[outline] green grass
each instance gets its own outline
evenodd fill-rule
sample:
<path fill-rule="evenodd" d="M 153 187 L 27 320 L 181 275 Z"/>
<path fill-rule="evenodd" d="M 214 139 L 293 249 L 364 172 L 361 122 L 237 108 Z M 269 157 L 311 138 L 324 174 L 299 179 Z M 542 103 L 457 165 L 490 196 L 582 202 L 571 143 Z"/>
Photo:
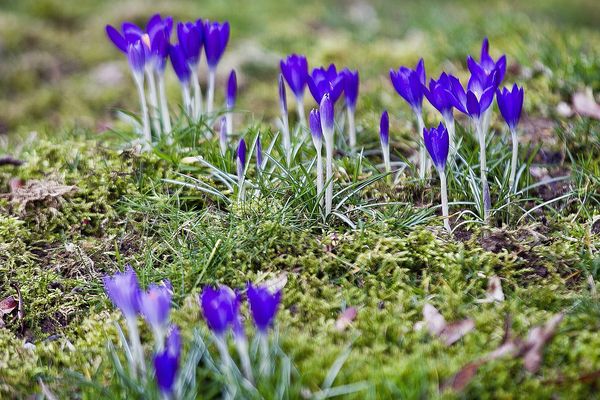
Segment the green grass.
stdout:
<path fill-rule="evenodd" d="M 262 282 L 286 272 L 288 279 L 277 324 L 278 344 L 291 361 L 289 399 L 322 390 L 330 367 L 347 356 L 332 386 L 366 384 L 364 389 L 343 398 L 513 398 L 527 392 L 532 398 L 592 398 L 597 385 L 578 378 L 600 369 L 600 300 L 596 292 L 600 278 L 599 236 L 600 192 L 600 122 L 583 117 L 562 118 L 555 106 L 587 86 L 597 91 L 600 80 L 600 35 L 591 22 L 599 10 L 592 2 L 580 1 L 582 9 L 559 2 L 495 2 L 482 7 L 475 2 L 373 2 L 374 19 L 357 22 L 348 2 L 298 4 L 287 0 L 231 3 L 160 2 L 155 9 L 182 18 L 198 16 L 231 20 L 233 35 L 224 64 L 237 69 L 241 84 L 237 132 L 226 155 L 221 157 L 216 139 L 204 139 L 212 120 L 188 127 L 183 119 L 172 146 L 161 144 L 145 155 L 129 149 L 133 130 L 115 117 L 115 109 L 137 110 L 135 92 L 121 55 L 103 38 L 102 25 L 128 19 L 143 21 L 152 11 L 138 3 L 79 1 L 68 7 L 54 0 L 18 2 L 0 6 L 2 53 L 0 73 L 0 127 L 11 134 L 0 137 L 0 149 L 25 161 L 21 167 L 0 166 L 0 299 L 21 292 L 24 316 L 6 315 L 7 329 L 0 329 L 0 398 L 23 398 L 41 391 L 41 381 L 59 398 L 137 398 L 113 370 L 106 343 L 119 341 L 115 323 L 120 319 L 103 292 L 101 277 L 132 264 L 143 286 L 168 278 L 174 286 L 174 322 L 181 326 L 186 342 L 184 357 L 200 357 L 188 368 L 197 375 L 198 384 L 190 388 L 204 398 L 219 398 L 223 386 L 208 357 L 196 354 L 204 342 L 215 356 L 195 299 L 204 285 L 222 283 L 241 288 L 249 281 Z M 494 121 L 487 151 L 493 210 L 491 227 L 480 223 L 478 144 L 467 121 L 459 120 L 460 158 L 449 164 L 448 179 L 453 235 L 444 234 L 439 215 L 439 188 L 437 177 L 421 182 L 411 176 L 411 165 L 395 182 L 381 174 L 377 128 L 382 108 L 390 110 L 392 162 L 408 161 L 414 152 L 412 114 L 388 83 L 387 70 L 424 57 L 429 77 L 445 69 L 465 79 L 464 57 L 477 51 L 482 35 L 489 35 L 493 56 L 505 51 L 509 61 L 506 82 L 525 86 L 525 115 L 521 130 L 519 192 L 511 196 L 507 189 L 510 139 L 501 120 Z M 325 219 L 319 209 L 313 173 L 314 150 L 309 136 L 295 131 L 296 154 L 291 167 L 284 166 L 283 150 L 273 120 L 277 115 L 276 80 L 278 56 L 293 51 L 306 53 L 311 64 L 334 62 L 361 70 L 361 93 L 357 113 L 358 140 L 365 153 L 352 155 L 338 130 L 334 214 Z M 504 358 L 485 364 L 463 392 L 441 391 L 439 386 L 468 363 L 496 348 L 502 340 L 505 317 L 510 316 L 514 333 L 522 336 L 557 312 L 567 313 L 553 341 L 545 349 L 541 371 L 528 374 L 519 360 Z M 451 347 L 415 328 L 426 301 L 436 306 L 448 321 L 472 317 L 477 328 Z M 63 199 L 35 201 L 22 208 L 9 199 L 9 181 L 15 177 L 25 180 L 51 180 L 78 188 Z M 265 151 L 273 143 L 264 173 L 258 175 L 251 157 L 247 165 L 248 201 L 239 204 L 235 177 L 234 147 L 243 136 L 251 149 L 259 132 Z M 482 305 L 489 276 L 500 275 L 506 301 Z M 337 316 L 350 305 L 359 309 L 355 322 L 343 333 L 334 329 Z M 169 94 L 173 111 L 180 97 L 177 84 L 169 72 Z M 112 70 L 112 86 L 98 78 L 99 65 Z M 247 56 L 248 45 L 266 53 L 262 61 Z M 437 125 L 438 115 L 426 106 L 426 123 Z M 209 165 L 183 159 L 202 155 Z M 150 332 L 143 328 L 144 340 L 149 343 Z"/>

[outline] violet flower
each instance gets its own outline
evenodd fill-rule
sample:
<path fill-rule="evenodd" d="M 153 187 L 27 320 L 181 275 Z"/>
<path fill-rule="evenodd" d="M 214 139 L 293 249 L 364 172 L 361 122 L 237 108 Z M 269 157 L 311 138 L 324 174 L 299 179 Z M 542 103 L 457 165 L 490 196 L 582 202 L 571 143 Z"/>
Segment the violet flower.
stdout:
<path fill-rule="evenodd" d="M 316 152 L 317 159 L 316 166 L 316 179 L 317 197 L 322 206 L 324 201 L 323 192 L 323 178 L 322 145 L 323 134 L 321 124 L 321 117 L 318 109 L 314 109 L 310 112 L 309 119 L 309 125 L 313 142 Z"/>
<path fill-rule="evenodd" d="M 204 26 L 205 50 L 209 72 L 209 80 L 208 97 L 207 112 L 209 113 L 213 112 L 214 92 L 216 73 L 216 69 L 228 43 L 230 34 L 230 27 L 228 21 L 221 24 L 220 22 L 206 20 Z"/>
<path fill-rule="evenodd" d="M 172 287 L 168 281 L 162 285 L 151 284 L 146 291 L 140 293 L 139 302 L 140 313 L 151 327 L 155 337 L 155 343 L 161 344 L 163 340 L 165 332 L 168 326 L 169 317 L 172 293 Z"/>
<path fill-rule="evenodd" d="M 454 138 L 455 134 L 455 123 L 453 114 L 454 102 L 454 98 L 452 92 L 452 85 L 449 77 L 444 71 L 437 80 L 430 79 L 429 83 L 429 87 L 423 86 L 423 93 L 433 107 L 437 109 L 442 115 L 449 134 L 451 151 L 455 151 L 455 142 Z"/>
<path fill-rule="evenodd" d="M 329 95 L 332 102 L 334 105 L 341 95 L 344 89 L 344 75 L 338 73 L 334 64 L 330 64 L 326 70 L 324 67 L 314 68 L 311 73 L 307 78 L 307 84 L 312 95 L 317 104 L 320 104 L 325 94 L 329 94 Z"/>
<path fill-rule="evenodd" d="M 245 178 L 244 171 L 245 173 L 246 157 L 246 150 L 247 152 L 245 140 L 241 139 L 238 146 L 236 156 L 236 160 L 238 181 L 239 191 L 238 193 L 239 199 L 243 201 L 245 197 L 244 182 Z"/>
<path fill-rule="evenodd" d="M 304 103 L 304 94 L 307 81 L 308 71 L 308 64 L 305 56 L 296 54 L 292 54 L 287 56 L 285 60 L 280 60 L 280 66 L 281 72 L 295 96 L 297 106 L 298 118 L 301 124 L 305 124 Z"/>
<path fill-rule="evenodd" d="M 442 213 L 444 220 L 444 226 L 447 231 L 451 232 L 448 213 L 447 186 L 445 168 L 449 151 L 449 138 L 448 131 L 441 122 L 437 128 L 425 129 L 423 131 L 425 145 L 438 172 L 440 178 L 441 192 Z"/>
<path fill-rule="evenodd" d="M 347 68 L 346 68 L 341 71 L 341 75 L 343 76 L 344 88 L 344 93 L 348 118 L 349 140 L 350 147 L 354 152 L 356 145 L 355 113 L 357 99 L 359 90 L 359 76 L 358 71 L 353 71 Z"/>
<path fill-rule="evenodd" d="M 332 210 L 333 186 L 333 164 L 334 142 L 334 105 L 329 93 L 325 93 L 321 101 L 319 110 L 321 123 L 326 150 L 326 180 L 327 186 L 325 190 L 325 217 L 329 216 Z"/>
<path fill-rule="evenodd" d="M 190 90 L 190 84 L 191 70 L 189 65 L 186 60 L 184 51 L 180 43 L 176 45 L 171 45 L 169 53 L 173 69 L 181 85 L 183 102 L 184 109 L 188 115 L 192 116 L 193 112 Z"/>
<path fill-rule="evenodd" d="M 170 38 L 173 25 L 173 20 L 170 16 L 163 19 L 160 14 L 156 14 L 150 18 L 146 28 L 149 38 L 152 57 L 152 63 L 157 80 L 161 119 L 163 132 L 170 133 L 172 129 L 171 124 L 165 88 L 164 73 L 168 56 L 169 58 Z M 169 143 L 172 139 L 169 135 L 168 139 Z"/>
<path fill-rule="evenodd" d="M 254 322 L 257 328 L 261 333 L 265 334 L 273 323 L 280 303 L 282 294 L 281 290 L 273 292 L 266 287 L 248 284 L 247 289 L 248 300 L 250 305 L 250 308 Z"/>
<path fill-rule="evenodd" d="M 512 142 L 512 150 L 511 167 L 509 179 L 509 186 L 516 191 L 515 179 L 518 154 L 518 147 L 517 126 L 519 122 L 522 111 L 524 94 L 523 87 L 519 88 L 515 83 L 510 92 L 506 87 L 501 90 L 503 91 L 497 90 L 497 96 L 496 94 L 498 106 L 503 117 L 510 130 Z"/>
<path fill-rule="evenodd" d="M 390 70 L 390 78 L 397 93 L 407 101 L 416 116 L 418 126 L 419 138 L 424 126 L 422 111 L 423 85 L 425 85 L 426 76 L 423 58 L 420 59 L 414 70 L 404 66 L 400 67 L 398 71 Z M 427 167 L 427 162 L 425 146 L 419 140 L 419 177 L 424 180 Z"/>
<path fill-rule="evenodd" d="M 238 315 L 239 305 L 239 296 L 230 288 L 224 285 L 214 289 L 208 285 L 204 288 L 200 296 L 200 301 L 202 312 L 208 326 L 213 333 L 218 336 L 223 336 L 233 324 Z"/>
<path fill-rule="evenodd" d="M 286 164 L 289 168 L 291 161 L 291 144 L 289 128 L 289 124 L 287 103 L 286 92 L 283 74 L 280 74 L 278 81 L 279 96 L 281 115 L 282 130 L 283 140 L 283 145 L 286 158 Z"/>
<path fill-rule="evenodd" d="M 179 330 L 177 327 L 173 327 L 166 340 L 166 342 L 163 350 L 155 354 L 153 361 L 157 385 L 162 393 L 169 399 L 173 392 L 173 388 L 179 366 L 179 362 L 181 351 L 181 339 Z"/>
<path fill-rule="evenodd" d="M 235 70 L 231 70 L 227 83 L 225 96 L 226 100 L 226 110 L 227 128 L 227 132 L 229 136 L 233 133 L 233 116 L 232 111 L 235 106 L 236 99 L 237 93 L 237 79 Z"/>
<path fill-rule="evenodd" d="M 381 148 L 382 146 L 382 152 L 386 174 L 391 171 L 390 155 L 389 146 L 389 116 L 387 110 L 384 110 L 381 116 L 380 121 L 380 131 L 379 129 Z"/>
<path fill-rule="evenodd" d="M 189 66 L 193 91 L 193 101 L 191 105 L 191 113 L 194 121 L 198 121 L 201 115 L 202 103 L 202 93 L 198 77 L 198 65 L 200 60 L 202 47 L 204 43 L 204 27 L 202 19 L 199 19 L 195 22 L 178 23 L 177 28 L 177 34 L 181 51 L 186 62 Z"/>

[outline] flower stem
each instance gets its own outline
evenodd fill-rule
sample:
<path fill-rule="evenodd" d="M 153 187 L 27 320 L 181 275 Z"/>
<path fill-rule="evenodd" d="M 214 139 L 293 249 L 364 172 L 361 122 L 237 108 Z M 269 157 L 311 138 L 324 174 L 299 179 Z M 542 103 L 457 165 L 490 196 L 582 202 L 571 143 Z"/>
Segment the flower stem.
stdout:
<path fill-rule="evenodd" d="M 483 128 L 483 122 L 480 118 L 476 122 L 477 134 L 478 134 L 480 149 L 480 169 L 482 188 L 483 203 L 484 221 L 487 224 L 489 220 L 491 205 L 491 201 L 488 182 L 487 179 L 486 154 L 486 134 Z"/>
<path fill-rule="evenodd" d="M 202 93 L 198 77 L 197 66 L 191 66 L 193 87 L 193 101 L 194 99 L 193 108 L 193 112 L 192 114 L 194 121 L 198 122 L 200 118 L 202 111 Z"/>
<path fill-rule="evenodd" d="M 418 125 L 419 161 L 419 178 L 424 180 L 426 173 L 427 165 L 427 158 L 426 151 L 423 140 L 423 135 L 424 123 L 423 118 L 421 112 L 416 112 L 417 121 Z"/>
<path fill-rule="evenodd" d="M 319 202 L 322 207 L 324 202 L 323 193 L 323 165 L 322 156 L 321 145 L 320 142 L 317 148 L 317 156 L 316 173 L 317 197 L 321 197 L 320 198 Z"/>
<path fill-rule="evenodd" d="M 233 133 L 233 115 L 231 111 L 229 110 L 228 110 L 225 116 L 226 120 L 226 131 L 228 136 L 231 136 Z"/>
<path fill-rule="evenodd" d="M 214 96 L 215 85 L 216 73 L 215 69 L 211 68 L 208 73 L 209 82 L 208 83 L 207 105 L 207 113 L 212 113 L 213 110 Z"/>
<path fill-rule="evenodd" d="M 356 140 L 355 119 L 355 114 L 354 110 L 350 107 L 347 107 L 348 122 L 349 136 L 349 142 L 351 149 L 352 152 L 355 152 L 356 144 Z"/>
<path fill-rule="evenodd" d="M 152 69 L 148 68 L 146 74 L 148 79 L 149 89 L 150 94 L 149 99 L 150 117 L 152 122 L 152 126 L 157 136 L 160 137 L 161 133 L 161 129 L 158 114 L 158 105 L 155 74 Z"/>
<path fill-rule="evenodd" d="M 296 98 L 297 102 L 296 103 L 297 107 L 298 121 L 301 126 L 306 126 L 305 116 L 304 105 L 303 97 L 300 97 Z"/>
<path fill-rule="evenodd" d="M 143 349 L 141 343 L 138 329 L 137 324 L 137 320 L 134 318 L 126 318 L 129 339 L 135 363 L 135 367 L 137 371 L 140 371 L 142 376 L 146 375 L 145 374 L 145 363 Z"/>
<path fill-rule="evenodd" d="M 192 114 L 191 106 L 191 100 L 190 91 L 188 83 L 184 83 L 183 85 L 182 83 L 182 94 L 185 112 L 189 118 Z"/>
<path fill-rule="evenodd" d="M 457 152 L 455 136 L 455 121 L 453 116 L 450 112 L 450 114 L 444 116 L 444 121 L 446 125 L 449 135 L 449 140 L 450 148 L 449 155 L 450 160 L 452 160 Z"/>
<path fill-rule="evenodd" d="M 136 85 L 138 92 L 141 109 L 142 117 L 142 129 L 144 138 L 146 142 L 144 145 L 145 150 L 149 148 L 152 142 L 148 112 L 148 108 L 146 102 L 144 88 L 144 78 L 142 74 L 138 75 L 134 75 Z"/>
<path fill-rule="evenodd" d="M 260 372 L 262 376 L 270 376 L 270 369 L 269 346 L 269 342 L 267 334 L 260 332 L 259 337 L 260 343 L 259 341 L 261 355 L 260 364 Z"/>
<path fill-rule="evenodd" d="M 445 172 L 444 170 L 438 170 L 440 178 L 441 193 L 442 213 L 444 220 L 444 227 L 450 234 L 451 230 L 449 219 L 448 203 L 447 194 L 447 184 Z"/>
<path fill-rule="evenodd" d="M 287 113 L 283 111 L 282 116 L 282 124 L 283 142 L 286 159 L 286 165 L 289 167 L 291 163 L 291 145 L 289 127 L 289 122 Z"/>
<path fill-rule="evenodd" d="M 512 147 L 512 152 L 511 167 L 509 181 L 509 186 L 512 191 L 516 193 L 516 184 L 515 180 L 518 155 L 518 139 L 516 129 L 511 129 Z"/>
<path fill-rule="evenodd" d="M 160 100 L 161 117 L 163 126 L 163 132 L 168 134 L 167 140 L 169 144 L 172 143 L 172 138 L 171 133 L 172 129 L 169 112 L 166 94 L 165 83 L 164 78 L 164 74 L 158 74 L 158 85 Z"/>
<path fill-rule="evenodd" d="M 325 189 L 325 217 L 329 216 L 332 210 L 333 186 L 333 150 L 334 132 L 332 131 L 330 132 L 324 132 L 325 143 L 326 151 L 326 180 L 327 186 Z"/>
<path fill-rule="evenodd" d="M 388 175 L 391 171 L 390 154 L 389 147 L 389 143 L 385 144 L 382 143 L 382 151 L 384 163 L 385 171 Z"/>
<path fill-rule="evenodd" d="M 235 340 L 236 347 L 239 355 L 242 366 L 242 369 L 245 377 L 253 384 L 254 380 L 250 360 L 248 350 L 248 344 L 246 339 L 244 335 L 244 337 L 236 337 Z"/>

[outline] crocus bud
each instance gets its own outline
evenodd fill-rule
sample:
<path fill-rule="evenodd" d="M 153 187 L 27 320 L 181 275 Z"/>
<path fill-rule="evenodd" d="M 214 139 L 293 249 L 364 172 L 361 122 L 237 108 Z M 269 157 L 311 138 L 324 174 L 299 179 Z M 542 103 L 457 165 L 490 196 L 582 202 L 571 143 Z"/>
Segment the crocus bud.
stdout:
<path fill-rule="evenodd" d="M 297 100 L 303 98 L 307 80 L 308 72 L 308 64 L 305 56 L 296 54 L 292 54 L 287 56 L 285 60 L 280 60 L 280 65 L 281 71 Z"/>
<path fill-rule="evenodd" d="M 281 298 L 281 290 L 275 291 L 273 292 L 266 287 L 258 286 L 253 286 L 252 284 L 248 284 L 247 293 L 251 311 L 254 322 L 257 328 L 260 332 L 265 333 L 272 324 L 276 314 Z"/>
<path fill-rule="evenodd" d="M 227 85 L 226 96 L 226 105 L 228 110 L 233 109 L 235 105 L 237 93 L 237 81 L 236 74 L 235 70 L 232 70 L 229 76 Z"/>
<path fill-rule="evenodd" d="M 524 94 L 523 88 L 519 88 L 515 83 L 510 91 L 506 88 L 501 89 L 503 91 L 497 90 L 497 100 L 498 106 L 503 117 L 510 129 L 514 131 L 519 122 L 522 110 Z"/>
<path fill-rule="evenodd" d="M 215 70 L 225 50 L 229 39 L 230 29 L 229 23 L 226 21 L 222 24 L 218 22 L 205 21 L 204 27 L 205 49 L 209 69 Z"/>
<path fill-rule="evenodd" d="M 209 328 L 218 336 L 223 335 L 234 322 L 238 315 L 239 307 L 239 299 L 237 295 L 233 290 L 226 286 L 220 286 L 217 290 L 207 286 L 202 292 L 200 299 L 203 315 Z"/>
<path fill-rule="evenodd" d="M 341 71 L 344 81 L 344 93 L 347 107 L 353 111 L 355 110 L 359 89 L 359 76 L 358 71 L 353 71 L 347 68 Z"/>
<path fill-rule="evenodd" d="M 288 111 L 287 104 L 286 91 L 285 86 L 284 79 L 282 74 L 279 74 L 279 78 L 278 82 L 279 86 L 279 92 L 280 106 L 282 114 L 287 115 Z"/>
<path fill-rule="evenodd" d="M 314 109 L 310 111 L 309 120 L 309 124 L 312 136 L 314 141 L 320 143 L 322 139 L 323 134 L 321 124 L 321 118 L 319 110 Z"/>
<path fill-rule="evenodd" d="M 261 171 L 263 167 L 263 154 L 260 136 L 257 137 L 256 146 L 256 165 L 258 170 Z"/>
<path fill-rule="evenodd" d="M 172 65 L 175 72 L 180 83 L 185 84 L 189 82 L 191 74 L 191 70 L 189 65 L 187 62 L 181 45 L 172 45 L 170 48 L 169 53 Z"/>
<path fill-rule="evenodd" d="M 329 135 L 333 133 L 334 127 L 334 113 L 333 104 L 328 93 L 325 93 L 323 97 L 320 104 L 320 112 L 321 126 L 324 134 Z"/>
<path fill-rule="evenodd" d="M 386 110 L 382 113 L 380 121 L 380 140 L 382 145 L 384 146 L 388 146 L 389 142 L 389 118 L 387 110 Z"/>
<path fill-rule="evenodd" d="M 423 132 L 425 145 L 435 166 L 440 171 L 444 171 L 449 150 L 449 136 L 447 130 L 441 122 L 438 127 L 429 129 L 424 128 Z"/>
<path fill-rule="evenodd" d="M 181 351 L 181 339 L 178 327 L 173 327 L 167 338 L 164 350 L 156 354 L 153 359 L 156 379 L 158 387 L 164 394 L 169 395 L 173 392 L 173 387 L 179 364 L 179 360 Z"/>
<path fill-rule="evenodd" d="M 238 146 L 237 151 L 237 172 L 238 180 L 242 180 L 244 176 L 244 172 L 246 161 L 246 145 L 244 139 L 241 139 Z"/>
<path fill-rule="evenodd" d="M 127 54 L 130 67 L 135 76 L 143 76 L 145 66 L 146 58 L 145 56 L 147 52 L 141 40 L 139 40 L 134 43 L 129 44 L 127 48 Z"/>
<path fill-rule="evenodd" d="M 137 277 L 131 266 L 127 265 L 125 271 L 121 273 L 117 273 L 112 276 L 105 276 L 103 280 L 105 291 L 110 299 L 116 307 L 120 309 L 123 314 L 126 318 L 135 318 L 139 310 L 139 298 L 141 289 L 140 289 Z"/>
<path fill-rule="evenodd" d="M 155 332 L 161 332 L 165 330 L 168 324 L 170 305 L 172 295 L 172 291 L 170 288 L 170 283 L 167 283 L 161 286 L 153 284 L 146 291 L 141 293 L 139 301 L 140 312 L 144 318 Z"/>
<path fill-rule="evenodd" d="M 407 101 L 415 113 L 420 114 L 422 109 L 423 87 L 426 77 L 424 63 L 423 59 L 420 59 L 415 69 L 415 70 L 402 66 L 396 71 L 392 69 L 390 72 L 390 79 L 397 93 Z"/>

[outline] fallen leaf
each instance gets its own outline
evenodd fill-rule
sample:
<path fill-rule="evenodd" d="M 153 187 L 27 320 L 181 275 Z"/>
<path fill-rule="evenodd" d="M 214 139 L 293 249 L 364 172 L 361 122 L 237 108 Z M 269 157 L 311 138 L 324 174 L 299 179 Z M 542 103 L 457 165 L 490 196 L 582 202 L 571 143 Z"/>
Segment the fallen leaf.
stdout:
<path fill-rule="evenodd" d="M 454 323 L 448 324 L 442 332 L 441 331 L 440 337 L 448 347 L 459 340 L 464 336 L 475 328 L 475 322 L 471 319 L 465 319 Z"/>
<path fill-rule="evenodd" d="M 348 307 L 341 313 L 335 323 L 335 329 L 341 332 L 348 328 L 355 319 L 357 315 L 357 309 L 354 307 Z"/>
<path fill-rule="evenodd" d="M 11 313 L 18 305 L 18 301 L 12 296 L 10 296 L 0 301 L 0 316 L 3 315 Z"/>
<path fill-rule="evenodd" d="M 31 202 L 42 201 L 49 201 L 61 198 L 77 190 L 76 186 L 63 185 L 54 181 L 36 180 L 31 180 L 24 185 L 16 188 L 10 195 L 12 201 L 19 204 L 23 207 Z"/>
<path fill-rule="evenodd" d="M 453 344 L 476 327 L 472 319 L 466 319 L 448 324 L 445 319 L 434 306 L 426 302 L 423 308 L 423 321 L 416 323 L 414 329 L 419 331 L 423 326 L 427 327 L 429 333 L 433 336 L 437 336 L 448 346 Z"/>
<path fill-rule="evenodd" d="M 600 105 L 596 103 L 592 91 L 589 89 L 585 91 L 576 92 L 573 96 L 572 102 L 573 104 L 573 110 L 577 113 L 584 116 L 589 117 L 600 120 Z"/>
<path fill-rule="evenodd" d="M 486 298 L 477 300 L 478 303 L 482 303 L 503 302 L 505 298 L 502 288 L 500 278 L 497 276 L 493 276 L 489 278 L 488 285 L 486 292 Z"/>
<path fill-rule="evenodd" d="M 460 391 L 464 389 L 470 382 L 476 374 L 480 366 L 485 363 L 480 361 L 478 362 L 473 362 L 466 365 L 457 373 L 452 377 L 445 382 L 442 386 L 442 390 L 445 390 L 451 388 L 454 390 Z"/>
<path fill-rule="evenodd" d="M 439 312 L 435 307 L 428 303 L 426 303 L 423 308 L 423 316 L 425 324 L 430 334 L 434 336 L 439 336 L 443 331 L 446 327 L 446 323 L 445 319 Z"/>
<path fill-rule="evenodd" d="M 274 293 L 283 289 L 287 283 L 287 272 L 284 272 L 273 278 L 269 279 L 264 282 L 264 286 L 272 293 Z"/>
<path fill-rule="evenodd" d="M 525 368 L 530 372 L 534 373 L 539 370 L 543 357 L 543 350 L 546 345 L 554 336 L 558 327 L 564 316 L 564 314 L 560 313 L 551 318 L 547 323 L 541 326 L 537 326 L 530 330 L 527 339 L 524 343 L 521 353 L 523 357 Z"/>

